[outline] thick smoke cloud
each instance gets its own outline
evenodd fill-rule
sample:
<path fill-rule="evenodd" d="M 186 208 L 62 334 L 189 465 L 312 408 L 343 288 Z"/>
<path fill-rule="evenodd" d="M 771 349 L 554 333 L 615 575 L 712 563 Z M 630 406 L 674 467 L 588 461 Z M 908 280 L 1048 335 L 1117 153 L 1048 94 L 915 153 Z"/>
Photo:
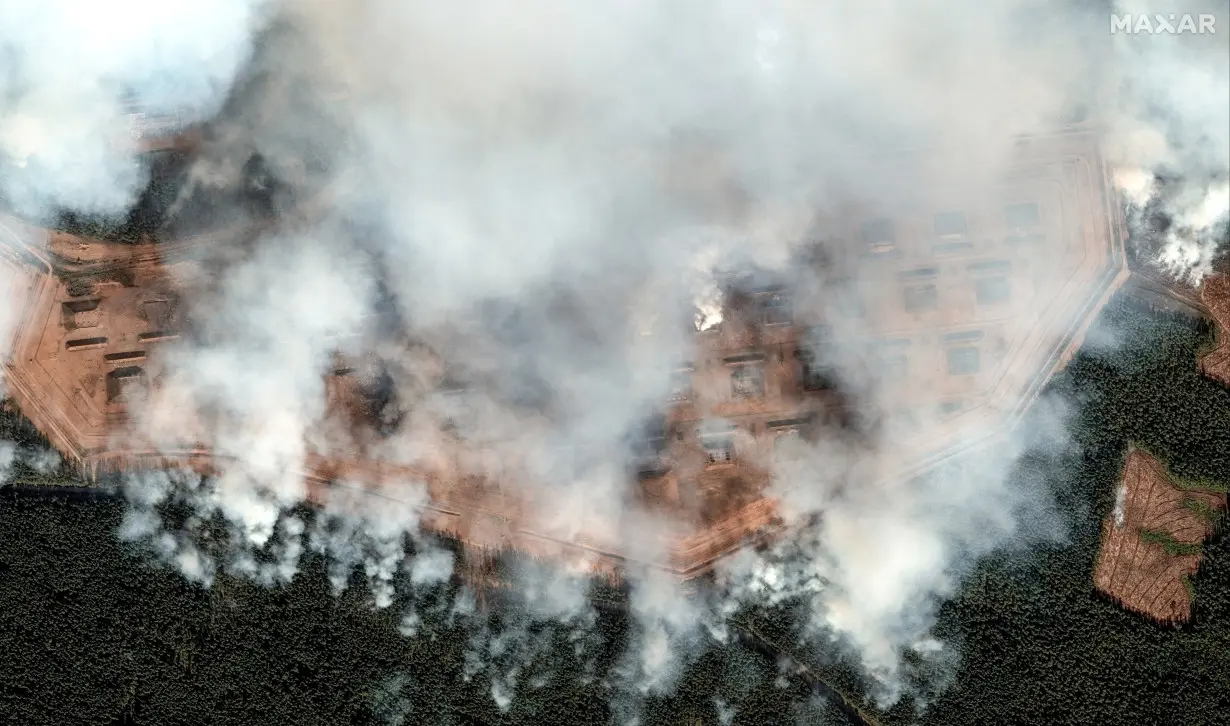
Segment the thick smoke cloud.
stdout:
<path fill-rule="evenodd" d="M 623 472 L 629 434 L 666 399 L 670 371 L 690 354 L 684 323 L 713 324 L 721 294 L 715 269 L 745 264 L 792 273 L 791 256 L 820 216 L 853 205 L 887 214 L 927 199 L 929 188 L 984 189 L 1006 169 L 1017 135 L 1051 129 L 1080 107 L 1099 129 L 1123 187 L 1143 200 L 1156 195 L 1155 174 L 1181 180 L 1163 200 L 1180 224 L 1158 260 L 1180 275 L 1203 275 L 1213 257 L 1207 232 L 1224 215 L 1228 156 L 1226 13 L 1215 37 L 1109 35 L 1109 8 L 1043 0 L 816 3 L 776 0 L 428 3 L 384 0 L 132 4 L 128 13 L 63 2 L 0 5 L 0 37 L 12 57 L 0 106 L 0 151 L 10 164 L 0 182 L 10 203 L 35 218 L 63 205 L 99 212 L 123 209 L 140 182 L 136 161 L 106 140 L 122 129 L 119 93 L 126 88 L 218 118 L 177 209 L 184 229 L 198 223 L 195 200 L 253 188 L 253 158 L 259 158 L 261 200 L 284 224 L 253 242 L 211 249 L 211 279 L 187 280 L 197 336 L 171 353 L 166 391 L 142 417 L 143 435 L 170 450 L 204 440 L 232 463 L 210 482 L 189 476 L 135 476 L 126 485 L 135 506 L 122 531 L 204 583 L 222 566 L 273 584 L 292 577 L 305 547 L 329 554 L 338 586 L 361 564 L 379 605 L 389 604 L 400 567 L 424 588 L 448 576 L 454 563 L 421 533 L 424 481 L 399 482 L 380 497 L 330 501 L 317 530 L 288 512 L 305 499 L 304 457 L 358 446 L 401 463 L 430 462 L 493 478 L 538 503 L 541 527 L 561 537 L 590 536 L 627 542 L 635 558 L 659 559 L 673 524 L 640 509 Z M 815 631 L 849 641 L 893 697 L 900 649 L 937 652 L 927 635 L 934 607 L 978 554 L 1055 533 L 1045 500 L 1006 481 L 1014 460 L 1038 440 L 1063 451 L 1063 415 L 1059 411 L 982 459 L 903 488 L 882 480 L 894 454 L 891 422 L 869 443 L 830 439 L 802 452 L 775 485 L 792 520 L 823 522 L 763 555 L 745 553 L 724 567 L 727 588 L 711 597 L 689 597 L 657 574 L 630 573 L 637 635 L 621 669 L 634 692 L 670 688 L 681 663 L 703 643 L 725 637 L 722 619 L 741 603 L 801 596 L 813 604 Z M 381 360 L 390 436 L 357 442 L 327 427 L 323 375 L 338 351 Z M 527 682 L 515 654 L 535 652 L 532 638 L 476 634 L 474 656 L 499 703 Z M 839 367 L 868 410 L 887 408 L 879 382 L 857 363 L 859 325 L 837 319 Z M 584 625 L 583 584 L 551 580 L 546 617 Z M 483 453 L 453 456 L 440 428 L 447 418 Z M 220 518 L 235 547 L 208 551 L 197 540 Z M 170 529 L 157 511 L 171 501 L 194 512 L 184 526 Z M 261 212 L 237 203 L 204 221 L 216 224 Z M 466 382 L 461 417 L 450 382 Z M 542 576 L 525 576 L 522 587 L 543 589 Z M 820 298 L 836 294 L 812 280 Z M 1198 2 L 1176 10 L 1210 12 Z"/>
<path fill-rule="evenodd" d="M 0 180 L 0 194 L 26 216 L 43 217 L 54 204 L 90 213 L 113 214 L 124 211 L 144 182 L 138 161 L 131 153 L 124 98 L 133 93 L 154 111 L 189 110 L 190 114 L 211 115 L 248 56 L 262 0 L 223 0 L 206 4 L 174 0 L 169 3 L 131 0 L 102 4 L 65 0 L 32 3 L 6 0 L 0 4 L 0 163 L 5 172 Z"/>
<path fill-rule="evenodd" d="M 1152 252 L 1156 263 L 1165 271 L 1194 284 L 1210 272 L 1225 238 L 1230 205 L 1230 35 L 1230 12 L 1225 2 L 1120 0 L 1118 9 L 1135 17 L 1214 15 L 1214 33 L 1115 34 L 1114 55 L 1121 90 L 1109 119 L 1108 153 L 1121 165 L 1116 176 L 1131 203 L 1143 209 L 1153 199 L 1155 208 L 1172 223 Z"/>

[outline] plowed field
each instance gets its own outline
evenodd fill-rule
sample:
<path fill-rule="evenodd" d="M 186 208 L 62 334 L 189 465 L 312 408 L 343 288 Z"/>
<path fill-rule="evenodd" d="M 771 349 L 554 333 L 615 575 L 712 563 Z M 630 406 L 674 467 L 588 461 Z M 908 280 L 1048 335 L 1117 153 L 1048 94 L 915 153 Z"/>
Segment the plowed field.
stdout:
<path fill-rule="evenodd" d="M 1203 507 L 1224 511 L 1227 502 L 1224 494 L 1178 489 L 1171 481 L 1163 465 L 1147 453 L 1134 450 L 1128 456 L 1121 481 L 1122 520 L 1113 512 L 1103 524 L 1103 542 L 1094 573 L 1095 587 L 1133 611 L 1162 622 L 1184 622 L 1191 616 L 1191 603 L 1184 578 L 1195 573 L 1201 558 L 1196 548 L 1212 531 L 1211 523 L 1194 510 Z"/>

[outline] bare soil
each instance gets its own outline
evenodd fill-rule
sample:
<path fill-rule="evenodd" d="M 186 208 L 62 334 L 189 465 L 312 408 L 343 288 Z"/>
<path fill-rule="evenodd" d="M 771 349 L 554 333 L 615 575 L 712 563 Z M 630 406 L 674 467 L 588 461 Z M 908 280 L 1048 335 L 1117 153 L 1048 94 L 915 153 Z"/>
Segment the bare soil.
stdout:
<path fill-rule="evenodd" d="M 1187 500 L 1194 500 L 1214 509 L 1224 511 L 1226 507 L 1225 494 L 1179 489 L 1174 485 L 1161 462 L 1140 450 L 1133 450 L 1127 458 L 1120 484 L 1125 488 L 1122 523 L 1117 522 L 1114 511 L 1103 524 L 1103 542 L 1094 573 L 1095 587 L 1130 610 L 1161 622 L 1178 623 L 1187 621 L 1191 615 L 1191 601 L 1184 579 L 1198 571 L 1200 554 L 1169 554 L 1164 543 L 1142 539 L 1141 532 L 1166 534 L 1178 545 L 1198 545 L 1212 533 L 1212 524 L 1183 503 Z"/>
<path fill-rule="evenodd" d="M 1226 386 L 1230 386 L 1230 275 L 1218 274 L 1206 278 L 1201 289 L 1201 299 L 1217 326 L 1216 343 L 1213 349 L 1201 357 L 1199 364 L 1201 372 L 1206 376 Z"/>

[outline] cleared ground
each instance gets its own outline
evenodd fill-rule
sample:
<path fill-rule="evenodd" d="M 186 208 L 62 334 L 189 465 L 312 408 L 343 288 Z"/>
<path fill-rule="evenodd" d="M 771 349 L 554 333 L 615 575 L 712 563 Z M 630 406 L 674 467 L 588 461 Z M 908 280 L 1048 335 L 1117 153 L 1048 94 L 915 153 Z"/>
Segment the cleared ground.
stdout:
<path fill-rule="evenodd" d="M 1200 567 L 1200 545 L 1213 531 L 1212 517 L 1226 509 L 1226 495 L 1217 493 L 1178 488 L 1158 460 L 1138 449 L 1129 453 L 1122 476 L 1115 509 L 1103 524 L 1103 539 L 1094 574 L 1095 587 L 1130 610 L 1162 622 L 1182 623 L 1191 617 L 1191 597 L 1186 580 Z"/>
<path fill-rule="evenodd" d="M 1201 290 L 1201 299 L 1216 323 L 1217 329 L 1215 347 L 1200 359 L 1200 369 L 1203 374 L 1225 385 L 1230 386 L 1230 339 L 1227 335 L 1230 331 L 1230 276 L 1219 274 L 1208 278 L 1203 282 Z"/>

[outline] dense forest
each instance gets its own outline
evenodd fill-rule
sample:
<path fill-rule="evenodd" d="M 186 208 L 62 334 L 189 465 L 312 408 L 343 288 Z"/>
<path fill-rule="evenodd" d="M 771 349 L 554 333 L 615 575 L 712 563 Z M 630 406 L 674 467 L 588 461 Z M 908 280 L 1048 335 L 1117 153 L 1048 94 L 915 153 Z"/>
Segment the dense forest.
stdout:
<path fill-rule="evenodd" d="M 341 597 L 334 596 L 321 558 L 308 556 L 290 586 L 269 589 L 239 578 L 219 577 L 208 590 L 187 584 L 179 575 L 125 550 L 115 536 L 124 506 L 109 496 L 10 489 L 0 500 L 0 724 L 121 724 L 321 724 L 552 724 L 607 723 L 621 696 L 582 676 L 588 672 L 614 672 L 628 627 L 626 614 L 618 607 L 603 608 L 579 656 L 574 635 L 565 626 L 532 622 L 512 603 L 491 607 L 482 618 L 458 613 L 457 600 L 465 601 L 454 583 L 417 603 L 418 633 L 408 638 L 398 632 L 405 602 L 377 611 L 359 574 Z M 734 707 L 763 723 L 846 723 L 834 704 L 817 696 L 815 684 L 799 673 L 779 673 L 777 653 L 737 638 L 728 647 L 704 652 L 681 682 L 682 698 L 653 701 L 644 708 L 644 723 L 717 724 L 722 710 Z M 501 713 L 493 699 L 492 674 L 474 670 L 473 657 L 480 654 L 500 677 L 517 664 L 540 679 L 519 689 L 507 713 Z M 484 633 L 501 634 L 499 647 L 484 639 Z"/>
<path fill-rule="evenodd" d="M 699 652 L 682 674 L 674 695 L 641 697 L 618 686 L 622 652 L 632 630 L 618 590 L 595 586 L 596 617 L 583 628 L 532 621 L 512 596 L 486 598 L 486 607 L 463 608 L 469 596 L 454 582 L 374 610 L 359 570 L 342 596 L 333 595 L 322 558 L 308 554 L 290 585 L 268 588 L 223 574 L 207 589 L 195 586 L 120 542 L 116 535 L 126 505 L 106 494 L 35 485 L 64 482 L 64 471 L 41 472 L 20 464 L 18 482 L 0 494 L 0 724 L 129 724 L 602 724 L 637 710 L 643 724 L 1168 724 L 1222 724 L 1230 710 L 1230 544 L 1220 535 L 1205 544 L 1192 621 L 1182 627 L 1160 626 L 1127 612 L 1093 592 L 1091 578 L 1102 519 L 1113 506 L 1115 480 L 1130 441 L 1157 453 L 1180 476 L 1230 483 L 1230 393 L 1197 375 L 1194 358 L 1211 337 L 1204 324 L 1147 309 L 1121 295 L 1103 314 L 1098 335 L 1050 386 L 1050 393 L 1078 403 L 1070 425 L 1076 446 L 1062 454 L 1040 451 L 1025 456 L 1014 476 L 1015 486 L 1047 489 L 1066 518 L 1066 538 L 985 557 L 965 579 L 959 594 L 941 607 L 935 635 L 960 650 L 957 663 L 943 669 L 909 657 L 914 691 L 887 712 L 877 711 L 851 659 L 837 645 L 799 647 L 797 603 L 737 613 L 728 643 Z M 37 434 L 8 412 L 0 414 L 0 437 L 38 448 Z M 493 680 L 520 672 L 508 711 L 499 710 Z M 413 637 L 398 631 L 410 606 L 418 619 Z"/>

